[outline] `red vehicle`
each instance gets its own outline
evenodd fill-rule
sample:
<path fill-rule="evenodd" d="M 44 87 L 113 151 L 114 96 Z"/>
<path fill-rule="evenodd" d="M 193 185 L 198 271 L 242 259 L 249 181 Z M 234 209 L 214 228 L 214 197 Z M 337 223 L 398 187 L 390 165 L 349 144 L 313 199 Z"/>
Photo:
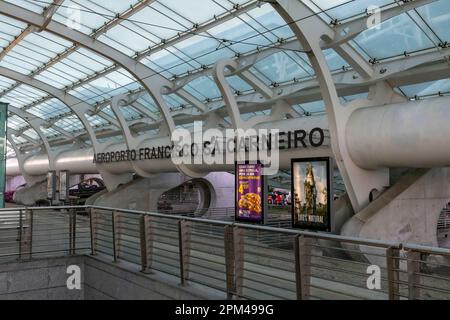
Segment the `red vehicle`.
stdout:
<path fill-rule="evenodd" d="M 281 194 L 277 194 L 275 198 L 275 204 L 278 205 L 282 205 L 283 203 L 283 196 Z"/>

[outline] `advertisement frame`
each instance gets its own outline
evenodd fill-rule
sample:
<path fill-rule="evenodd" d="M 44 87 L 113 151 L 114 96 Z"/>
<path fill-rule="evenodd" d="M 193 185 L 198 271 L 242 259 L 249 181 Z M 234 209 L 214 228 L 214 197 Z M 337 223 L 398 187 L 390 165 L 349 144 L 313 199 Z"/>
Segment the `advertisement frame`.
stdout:
<path fill-rule="evenodd" d="M 293 229 L 298 229 L 315 231 L 332 232 L 332 225 L 333 227 L 332 218 L 332 206 L 334 190 L 332 188 L 333 184 L 332 182 L 333 176 L 331 171 L 333 158 L 329 157 L 314 157 L 310 158 L 291 158 L 291 193 L 292 197 L 291 204 L 291 225 Z M 316 162 L 319 161 L 326 161 L 327 183 L 327 206 L 328 218 L 327 223 L 324 227 L 316 226 L 301 226 L 295 223 L 294 214 L 295 214 L 294 187 L 294 175 L 293 173 L 294 163 Z"/>
<path fill-rule="evenodd" d="M 266 222 L 266 217 L 267 201 L 265 201 L 265 197 L 267 193 L 267 187 L 266 180 L 263 174 L 261 174 L 261 183 L 262 187 L 261 196 L 261 217 L 260 221 L 255 221 L 240 217 L 238 213 L 239 209 L 238 201 L 237 197 L 239 176 L 238 173 L 238 165 L 243 165 L 254 164 L 261 165 L 261 169 L 264 170 L 264 165 L 259 161 L 255 162 L 249 161 L 235 161 L 235 190 L 234 194 L 235 210 L 234 216 L 236 222 L 241 222 L 264 225 Z"/>

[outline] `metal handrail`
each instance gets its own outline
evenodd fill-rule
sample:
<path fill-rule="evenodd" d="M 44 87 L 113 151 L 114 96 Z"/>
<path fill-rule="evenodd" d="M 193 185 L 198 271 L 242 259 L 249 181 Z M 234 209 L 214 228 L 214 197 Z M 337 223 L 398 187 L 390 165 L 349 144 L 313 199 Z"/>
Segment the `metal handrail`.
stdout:
<path fill-rule="evenodd" d="M 0 208 L 0 212 L 5 211 L 35 210 L 88 209 L 95 209 L 109 211 L 113 211 L 141 215 L 146 215 L 168 219 L 183 220 L 194 222 L 201 222 L 221 226 L 234 226 L 254 230 L 276 232 L 288 235 L 301 235 L 318 239 L 343 242 L 360 245 L 364 245 L 387 248 L 392 247 L 400 249 L 407 248 L 414 250 L 420 250 L 438 254 L 446 254 L 450 255 L 450 249 L 419 245 L 411 243 L 405 243 L 373 239 L 352 237 L 332 234 L 321 232 L 314 232 L 302 230 L 288 229 L 266 226 L 234 222 L 216 220 L 172 214 L 168 215 L 161 213 L 151 212 L 139 210 L 116 208 L 103 206 L 87 205 L 79 206 L 50 206 L 32 207 Z"/>

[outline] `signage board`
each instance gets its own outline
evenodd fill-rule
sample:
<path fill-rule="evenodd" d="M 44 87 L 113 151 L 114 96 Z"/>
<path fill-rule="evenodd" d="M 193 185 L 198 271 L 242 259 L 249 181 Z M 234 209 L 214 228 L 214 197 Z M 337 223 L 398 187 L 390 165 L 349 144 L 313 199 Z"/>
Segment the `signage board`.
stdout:
<path fill-rule="evenodd" d="M 235 168 L 236 183 L 235 194 L 235 220 L 237 221 L 259 223 L 264 223 L 265 206 L 264 201 L 265 191 L 265 187 L 263 173 L 263 165 L 258 163 L 253 164 L 247 163 L 236 163 Z"/>
<path fill-rule="evenodd" d="M 297 228 L 322 231 L 331 231 L 331 222 L 332 188 L 330 166 L 331 158 L 309 158 L 307 159 L 292 159 L 291 164 L 292 189 L 291 193 L 292 197 L 292 224 L 293 228 Z"/>

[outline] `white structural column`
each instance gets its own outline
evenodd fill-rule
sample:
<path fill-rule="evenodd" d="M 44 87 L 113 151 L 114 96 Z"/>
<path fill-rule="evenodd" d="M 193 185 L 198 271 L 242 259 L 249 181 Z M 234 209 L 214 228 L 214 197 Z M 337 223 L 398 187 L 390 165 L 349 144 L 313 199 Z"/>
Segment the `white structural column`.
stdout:
<path fill-rule="evenodd" d="M 225 73 L 227 68 L 233 72 L 233 73 L 238 72 L 238 64 L 235 60 L 229 59 L 224 59 L 216 62 L 213 73 L 215 81 L 222 95 L 228 115 L 230 116 L 231 121 L 233 129 L 241 129 L 246 130 L 254 126 L 259 123 L 272 120 L 276 120 L 273 117 L 264 115 L 260 115 L 246 121 L 241 118 L 241 114 L 234 93 L 226 79 L 227 75 Z M 268 93 L 265 98 L 269 98 Z"/>
<path fill-rule="evenodd" d="M 125 94 L 113 97 L 111 104 L 111 108 L 118 120 L 121 126 L 122 131 L 126 146 L 128 150 L 138 150 L 141 143 L 148 138 L 144 135 L 139 136 L 135 137 L 133 136 L 126 120 L 120 108 L 126 106 L 133 104 L 139 98 L 139 94 L 137 94 L 132 96 Z M 153 176 L 152 174 L 147 172 L 138 165 L 136 161 L 129 160 L 132 166 L 134 171 L 139 175 L 143 177 L 149 177 Z"/>
<path fill-rule="evenodd" d="M 389 184 L 389 173 L 387 169 L 373 170 L 365 170 L 357 166 L 352 160 L 348 152 L 345 136 L 346 125 L 349 117 L 354 110 L 370 103 L 363 103 L 343 108 L 339 100 L 334 82 L 321 48 L 320 42 L 324 34 L 317 24 L 315 15 L 301 2 L 297 0 L 278 0 L 273 5 L 274 7 L 290 26 L 305 50 L 309 51 L 308 56 L 315 72 L 319 83 L 328 118 L 332 150 L 339 169 L 345 183 L 347 191 L 353 207 L 356 212 L 360 210 L 369 203 L 369 193 L 374 189 L 380 190 Z M 334 35 L 327 32 L 331 39 Z"/>
<path fill-rule="evenodd" d="M 241 69 L 236 61 L 231 59 L 224 59 L 216 62 L 213 72 L 214 79 L 221 93 L 225 103 L 225 108 L 230 117 L 233 128 L 246 130 L 253 127 L 257 124 L 284 119 L 287 114 L 291 117 L 299 116 L 284 99 L 271 99 L 274 93 L 270 90 L 259 90 L 262 91 L 266 91 L 266 94 L 261 93 L 272 107 L 270 115 L 258 115 L 246 121 L 242 119 L 241 114 L 236 97 L 230 85 L 226 79 L 227 76 L 231 76 L 237 73 L 246 74 L 250 77 L 251 73 L 244 71 L 247 67 L 246 65 Z M 226 72 L 227 68 L 231 72 Z"/>
<path fill-rule="evenodd" d="M 226 80 L 225 73 L 225 68 L 229 68 L 233 70 L 237 69 L 238 65 L 236 62 L 230 59 L 224 59 L 216 62 L 214 69 L 214 79 L 222 95 L 225 105 L 228 114 L 231 120 L 232 127 L 235 129 L 241 128 L 245 130 L 243 118 L 242 120 L 239 109 L 233 92 L 228 84 Z"/>
<path fill-rule="evenodd" d="M 24 168 L 24 164 L 27 159 L 36 154 L 30 153 L 28 154 L 22 153 L 20 149 L 15 142 L 13 137 L 12 136 L 11 129 L 8 129 L 7 135 L 7 139 L 10 143 L 12 147 L 15 152 L 19 169 L 28 185 L 30 186 L 34 184 L 40 180 L 42 176 L 35 176 L 29 175 L 25 172 Z"/>

